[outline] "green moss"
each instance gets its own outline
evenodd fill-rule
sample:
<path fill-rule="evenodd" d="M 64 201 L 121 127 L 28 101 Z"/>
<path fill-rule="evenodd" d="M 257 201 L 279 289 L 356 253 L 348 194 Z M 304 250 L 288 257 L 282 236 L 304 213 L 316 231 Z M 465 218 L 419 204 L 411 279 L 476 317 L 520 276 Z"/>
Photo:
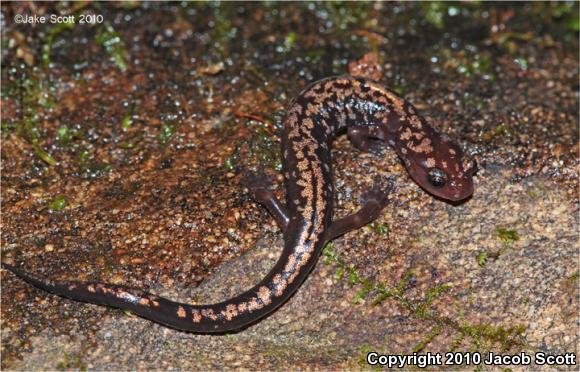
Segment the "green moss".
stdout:
<path fill-rule="evenodd" d="M 123 131 L 127 131 L 132 125 L 133 124 L 133 120 L 132 113 L 130 112 L 126 114 L 125 114 L 121 121 L 121 128 Z"/>
<path fill-rule="evenodd" d="M 508 351 L 510 350 L 515 346 L 523 345 L 523 336 L 526 330 L 525 325 L 520 325 L 510 326 L 506 328 L 502 326 L 495 326 L 488 324 L 478 324 L 472 325 L 466 324 L 460 326 L 459 330 L 467 336 L 471 337 L 473 341 L 473 346 L 479 351 L 485 348 L 488 348 L 495 344 L 499 344 L 501 351 Z"/>
<path fill-rule="evenodd" d="M 524 304 L 527 305 L 528 305 L 530 301 L 529 297 L 526 297 L 523 301 Z"/>
<path fill-rule="evenodd" d="M 460 50 L 456 50 L 448 47 L 441 48 L 435 46 L 430 54 L 436 56 L 441 65 L 450 70 L 453 70 L 466 77 L 476 77 L 485 80 L 494 81 L 496 77 L 494 69 L 495 62 L 491 53 L 487 51 L 480 51 L 473 44 L 471 47 Z"/>
<path fill-rule="evenodd" d="M 406 307 L 419 315 L 424 314 L 432 303 L 435 298 L 451 288 L 447 285 L 440 285 L 430 289 L 422 300 L 416 301 L 412 301 L 404 296 L 405 289 L 408 285 L 409 281 L 415 274 L 411 271 L 406 272 L 394 288 L 381 283 L 376 283 L 362 277 L 358 271 L 352 266 L 346 264 L 338 255 L 334 250 L 332 243 L 330 243 L 323 249 L 324 264 L 337 264 L 337 269 L 335 273 L 335 278 L 340 279 L 346 277 L 348 284 L 352 286 L 361 285 L 362 289 L 355 295 L 354 303 L 362 302 L 371 292 L 374 296 L 370 304 L 375 307 L 390 297 L 396 297 L 400 302 L 404 303 Z"/>
<path fill-rule="evenodd" d="M 529 66 L 528 60 L 527 59 L 523 57 L 519 57 L 519 58 L 514 59 L 514 62 L 520 66 L 520 69 L 525 71 L 528 70 Z"/>
<path fill-rule="evenodd" d="M 57 129 L 56 136 L 56 140 L 59 142 L 63 143 L 67 143 L 71 140 L 72 136 L 72 132 L 66 125 L 62 125 Z"/>
<path fill-rule="evenodd" d="M 504 124 L 503 124 L 496 126 L 494 130 L 494 135 L 497 136 L 513 136 L 515 133 L 513 129 L 508 126 Z"/>
<path fill-rule="evenodd" d="M 102 175 L 111 171 L 112 169 L 111 165 L 104 163 L 92 158 L 91 154 L 88 149 L 82 149 L 79 154 L 79 166 L 81 170 L 81 175 L 85 178 L 90 178 L 88 179 L 96 178 Z"/>
<path fill-rule="evenodd" d="M 555 26 L 559 26 L 566 30 L 571 35 L 577 36 L 577 34 L 580 30 L 580 26 L 579 3 L 576 1 L 560 1 L 556 2 L 538 3 L 532 5 L 532 12 L 537 17 L 541 19 L 548 24 L 552 24 Z"/>
<path fill-rule="evenodd" d="M 436 28 L 441 29 L 444 27 L 444 18 L 447 13 L 447 3 L 440 1 L 433 1 L 421 3 L 421 6 L 425 20 Z"/>
<path fill-rule="evenodd" d="M 510 31 L 506 31 L 493 35 L 491 41 L 510 55 L 514 56 L 521 50 L 519 44 L 526 42 L 530 42 L 534 40 L 534 34 L 529 32 L 525 33 L 516 32 Z"/>
<path fill-rule="evenodd" d="M 533 190 L 529 190 L 528 193 L 527 193 L 530 198 L 534 199 L 538 199 L 540 196 L 540 195 L 537 191 Z"/>
<path fill-rule="evenodd" d="M 404 85 L 400 84 L 395 84 L 391 87 L 398 95 L 403 96 L 404 96 L 406 92 L 406 89 Z"/>
<path fill-rule="evenodd" d="M 235 165 L 234 165 L 236 158 L 232 153 L 224 162 L 224 166 L 227 171 L 230 172 L 235 169 Z"/>
<path fill-rule="evenodd" d="M 36 155 L 43 161 L 47 164 L 50 165 L 55 165 L 57 162 L 49 153 L 42 149 L 39 145 L 35 144 L 34 143 L 33 148 L 33 149 Z"/>
<path fill-rule="evenodd" d="M 384 223 L 374 222 L 371 226 L 376 233 L 380 235 L 387 235 L 387 237 L 389 232 L 389 228 L 388 224 Z"/>
<path fill-rule="evenodd" d="M 46 68 L 50 66 L 51 60 L 51 54 L 53 47 L 54 41 L 59 34 L 66 30 L 71 29 L 75 27 L 75 23 L 69 23 L 65 22 L 63 23 L 59 23 L 50 28 L 44 40 L 42 48 L 41 58 L 43 65 Z"/>
<path fill-rule="evenodd" d="M 362 302 L 367 295 L 374 289 L 374 286 L 370 283 L 365 283 L 365 284 L 361 290 L 356 294 L 353 300 L 353 303 L 358 303 Z"/>
<path fill-rule="evenodd" d="M 334 250 L 334 243 L 330 242 L 328 243 L 327 243 L 323 250 L 322 254 L 323 258 L 323 262 L 325 265 L 329 265 L 335 263 L 337 263 L 340 259 L 338 255 Z"/>
<path fill-rule="evenodd" d="M 82 150 L 79 154 L 79 160 L 81 164 L 82 164 L 86 163 L 89 159 L 90 158 L 90 154 L 88 150 L 84 149 L 86 150 Z"/>
<path fill-rule="evenodd" d="M 489 259 L 497 259 L 508 249 L 517 241 L 521 238 L 520 237 L 516 230 L 500 227 L 496 227 L 496 233 L 502 243 L 502 248 L 495 252 L 491 251 L 483 251 L 477 254 L 476 259 L 477 262 L 480 267 L 484 267 L 488 263 Z"/>
<path fill-rule="evenodd" d="M 374 366 L 370 366 L 367 362 L 367 355 L 371 352 L 375 352 L 381 348 L 374 347 L 370 345 L 362 345 L 359 349 L 359 355 L 356 361 L 356 363 L 361 369 L 368 370 L 380 371 L 381 367 L 378 365 Z"/>
<path fill-rule="evenodd" d="M 478 264 L 480 267 L 484 267 L 486 265 L 488 258 L 488 253 L 486 252 L 481 252 L 476 256 L 476 260 Z"/>
<path fill-rule="evenodd" d="M 39 111 L 46 109 L 52 109 L 56 106 L 53 95 L 52 88 L 43 73 L 34 70 L 29 74 L 29 70 L 22 70 L 22 78 L 18 92 L 21 96 L 22 108 L 22 118 L 12 127 L 3 125 L 3 129 L 14 129 L 18 135 L 30 144 L 35 154 L 48 165 L 55 165 L 57 162 L 48 152 L 43 149 L 41 143 L 43 142 L 42 133 L 39 128 Z"/>
<path fill-rule="evenodd" d="M 161 131 L 157 137 L 157 139 L 160 143 L 164 144 L 168 142 L 174 134 L 175 133 L 175 129 L 174 125 L 165 124 L 161 129 Z"/>
<path fill-rule="evenodd" d="M 97 43 L 101 45 L 109 56 L 111 60 L 121 71 L 125 71 L 127 67 L 125 59 L 125 46 L 123 41 L 118 33 L 114 29 L 111 25 L 107 23 L 103 27 L 100 33 L 96 37 Z"/>
<path fill-rule="evenodd" d="M 453 339 L 448 348 L 449 352 L 452 352 L 458 349 L 466 338 L 466 335 L 463 333 L 458 333 L 454 339 Z"/>
<path fill-rule="evenodd" d="M 211 34 L 212 40 L 219 44 L 220 48 L 211 48 L 221 55 L 215 57 L 221 57 L 225 58 L 229 56 L 230 43 L 234 40 L 237 32 L 237 30 L 232 23 L 235 16 L 235 7 L 226 2 L 224 3 L 216 3 L 213 12 L 213 21 L 214 25 Z"/>
<path fill-rule="evenodd" d="M 54 211 L 60 211 L 64 209 L 65 208 L 67 204 L 65 195 L 60 194 L 56 196 L 54 200 L 49 204 L 49 210 Z"/>
<path fill-rule="evenodd" d="M 477 54 L 465 56 L 465 58 L 461 58 L 459 66 L 457 67 L 457 71 L 462 74 L 468 77 L 477 76 L 481 76 L 485 79 L 490 80 L 494 80 L 495 78 L 493 67 L 493 63 L 489 54 L 481 53 L 475 53 Z"/>
<path fill-rule="evenodd" d="M 323 261 L 325 265 L 337 265 L 336 277 L 340 279 L 346 277 L 348 282 L 351 286 L 362 285 L 362 289 L 355 295 L 355 302 L 361 302 L 366 297 L 374 295 L 371 306 L 376 306 L 388 299 L 394 300 L 398 305 L 407 310 L 410 316 L 424 321 L 434 327 L 415 347 L 413 351 L 421 351 L 438 336 L 445 328 L 453 330 L 457 335 L 449 346 L 450 350 L 454 350 L 461 345 L 466 338 L 470 341 L 472 350 L 492 349 L 496 344 L 506 351 L 515 346 L 524 346 L 523 334 L 526 326 L 518 325 L 507 327 L 488 324 L 470 324 L 465 322 L 461 323 L 453 319 L 439 314 L 433 307 L 433 302 L 443 294 L 451 290 L 451 286 L 447 284 L 442 284 L 431 288 L 421 297 L 415 294 L 411 295 L 407 293 L 409 282 L 415 274 L 411 271 L 407 271 L 395 286 L 389 286 L 383 283 L 378 283 L 362 277 L 355 268 L 347 264 L 334 250 L 333 244 L 329 242 L 323 251 Z"/>
<path fill-rule="evenodd" d="M 251 156 L 256 156 L 259 162 L 277 170 L 282 170 L 282 165 L 279 153 L 279 143 L 274 140 L 270 132 L 262 125 L 255 129 L 255 134 L 249 142 L 248 145 Z"/>
<path fill-rule="evenodd" d="M 412 350 L 412 352 L 416 352 L 418 353 L 420 352 L 428 345 L 433 341 L 433 339 L 441 333 L 441 326 L 437 325 L 415 346 Z"/>
<path fill-rule="evenodd" d="M 515 133 L 514 129 L 509 126 L 504 124 L 500 124 L 500 125 L 495 126 L 495 128 L 491 130 L 484 133 L 483 135 L 483 139 L 488 142 L 491 141 L 495 138 L 507 137 L 511 137 L 515 135 Z"/>
<path fill-rule="evenodd" d="M 280 53 L 286 53 L 293 49 L 295 45 L 298 38 L 298 34 L 296 32 L 292 31 L 285 36 L 283 43 L 276 48 L 276 51 Z"/>
<path fill-rule="evenodd" d="M 566 26 L 568 30 L 576 32 L 580 32 L 580 19 L 577 17 L 569 19 L 566 23 Z"/>
<path fill-rule="evenodd" d="M 331 29 L 336 32 L 342 32 L 351 30 L 365 26 L 365 22 L 369 21 L 369 14 L 371 11 L 373 6 L 372 2 L 361 2 L 339 1 L 331 1 L 327 2 L 302 3 L 306 6 L 312 4 L 315 12 L 328 12 L 328 19 L 332 20 Z"/>
<path fill-rule="evenodd" d="M 438 298 L 443 294 L 451 290 L 451 286 L 447 284 L 441 284 L 434 287 L 428 289 L 427 293 L 424 297 L 422 301 L 415 307 L 415 311 L 419 317 L 426 317 L 429 315 L 428 312 L 434 300 Z"/>
<path fill-rule="evenodd" d="M 520 240 L 520 237 L 517 231 L 513 229 L 510 229 L 501 227 L 497 227 L 496 229 L 496 233 L 498 237 L 499 237 L 503 244 L 508 245 L 510 245 Z"/>
<path fill-rule="evenodd" d="M 141 7 L 141 2 L 130 0 L 123 0 L 118 2 L 118 6 L 125 10 L 134 10 Z"/>
<path fill-rule="evenodd" d="M 55 139 L 57 143 L 64 147 L 68 147 L 71 143 L 74 138 L 79 138 L 80 134 L 79 130 L 75 128 L 72 128 L 66 125 L 61 125 L 57 130 Z"/>
<path fill-rule="evenodd" d="M 506 247 L 505 247 L 496 252 L 489 251 L 485 251 L 481 252 L 475 257 L 477 262 L 480 267 L 485 267 L 490 259 L 497 260 L 504 252 Z"/>
<path fill-rule="evenodd" d="M 84 363 L 79 355 L 70 355 L 66 352 L 64 352 L 63 360 L 57 364 L 56 368 L 59 370 L 75 370 L 86 371 L 88 366 Z"/>

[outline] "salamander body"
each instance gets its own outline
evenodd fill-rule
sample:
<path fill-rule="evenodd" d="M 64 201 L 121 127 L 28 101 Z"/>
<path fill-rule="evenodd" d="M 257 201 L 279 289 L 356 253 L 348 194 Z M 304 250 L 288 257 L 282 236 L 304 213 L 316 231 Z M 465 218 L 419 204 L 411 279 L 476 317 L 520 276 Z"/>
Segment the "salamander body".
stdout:
<path fill-rule="evenodd" d="M 286 204 L 281 204 L 269 190 L 267 183 L 257 176 L 246 177 L 246 185 L 256 200 L 262 203 L 275 218 L 284 235 L 284 247 L 281 256 L 270 272 L 254 287 L 236 297 L 211 305 L 194 305 L 175 302 L 133 288 L 99 283 L 73 282 L 59 282 L 35 277 L 12 265 L 3 262 L 2 266 L 26 281 L 42 289 L 67 298 L 129 310 L 147 319 L 178 329 L 201 333 L 220 333 L 239 330 L 263 318 L 284 303 L 298 288 L 313 268 L 322 249 L 329 240 L 366 224 L 378 217 L 382 209 L 388 202 L 388 187 L 382 190 L 377 186 L 365 194 L 365 203 L 357 213 L 341 219 L 333 220 L 333 186 L 330 148 L 333 137 L 346 130 L 353 144 L 361 150 L 369 150 L 382 142 L 394 148 L 412 178 L 426 191 L 442 199 L 458 201 L 468 198 L 473 192 L 472 177 L 476 169 L 476 163 L 465 156 L 459 147 L 433 130 L 409 103 L 378 83 L 360 78 L 341 76 L 324 79 L 314 83 L 299 94 L 290 105 L 285 120 L 281 145 L 286 198 Z"/>

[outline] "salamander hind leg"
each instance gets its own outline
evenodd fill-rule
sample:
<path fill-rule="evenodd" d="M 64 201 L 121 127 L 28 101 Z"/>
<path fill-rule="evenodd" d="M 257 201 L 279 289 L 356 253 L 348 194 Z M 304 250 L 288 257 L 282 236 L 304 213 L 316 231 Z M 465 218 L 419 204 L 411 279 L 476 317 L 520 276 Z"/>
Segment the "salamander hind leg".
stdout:
<path fill-rule="evenodd" d="M 381 211 L 389 202 L 388 196 L 394 186 L 389 182 L 387 186 L 380 187 L 381 184 L 377 179 L 372 189 L 363 193 L 362 197 L 364 205 L 355 213 L 332 222 L 332 223 L 326 233 L 326 239 L 331 240 L 348 232 L 359 228 L 371 222 L 380 216 Z"/>
<path fill-rule="evenodd" d="M 247 187 L 254 200 L 263 205 L 274 218 L 276 222 L 282 231 L 285 232 L 289 221 L 289 217 L 287 209 L 285 205 L 279 201 L 269 188 L 272 182 L 264 173 L 262 169 L 257 173 L 253 173 L 245 170 L 242 180 L 243 187 Z"/>

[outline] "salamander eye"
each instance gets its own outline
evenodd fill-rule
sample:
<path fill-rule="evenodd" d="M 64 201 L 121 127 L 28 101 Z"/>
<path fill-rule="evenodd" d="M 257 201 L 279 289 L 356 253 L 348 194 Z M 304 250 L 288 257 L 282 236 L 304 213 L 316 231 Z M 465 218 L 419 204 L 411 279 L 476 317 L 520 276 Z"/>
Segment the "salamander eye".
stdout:
<path fill-rule="evenodd" d="M 447 180 L 447 174 L 441 170 L 437 168 L 432 168 L 428 173 L 428 179 L 431 185 L 439 188 L 444 186 Z"/>

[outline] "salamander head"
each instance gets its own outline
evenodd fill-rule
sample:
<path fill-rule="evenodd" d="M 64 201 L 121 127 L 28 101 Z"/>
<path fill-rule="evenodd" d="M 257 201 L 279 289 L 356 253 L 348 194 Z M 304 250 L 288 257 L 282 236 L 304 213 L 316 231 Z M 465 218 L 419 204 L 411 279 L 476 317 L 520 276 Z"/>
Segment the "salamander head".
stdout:
<path fill-rule="evenodd" d="M 408 171 L 413 179 L 424 189 L 428 192 L 438 197 L 451 201 L 460 201 L 465 199 L 472 195 L 474 189 L 473 184 L 473 176 L 477 170 L 477 163 L 468 156 L 464 154 L 458 146 L 446 138 L 434 138 L 430 151 L 417 152 L 409 151 L 404 162 Z"/>

